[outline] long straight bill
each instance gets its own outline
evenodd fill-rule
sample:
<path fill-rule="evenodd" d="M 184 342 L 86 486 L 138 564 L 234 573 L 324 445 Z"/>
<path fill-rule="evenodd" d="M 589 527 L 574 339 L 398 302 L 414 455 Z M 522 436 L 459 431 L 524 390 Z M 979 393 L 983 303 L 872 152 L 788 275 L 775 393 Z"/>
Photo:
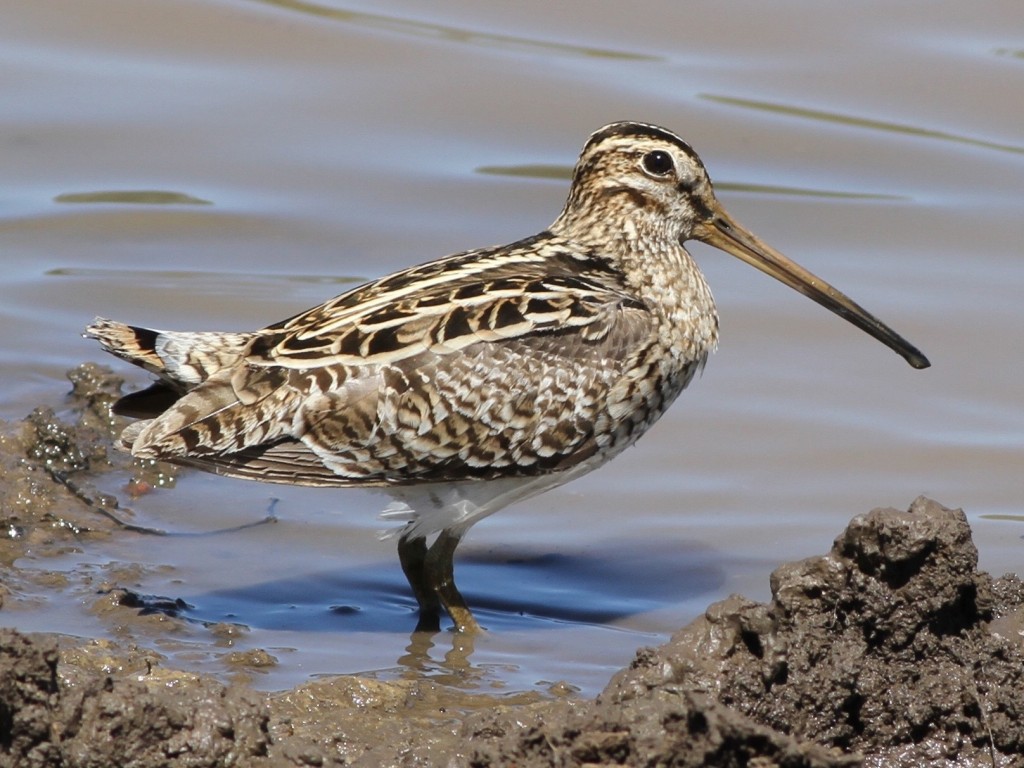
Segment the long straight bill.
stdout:
<path fill-rule="evenodd" d="M 866 332 L 898 353 L 915 369 L 929 368 L 930 362 L 917 348 L 843 293 L 769 246 L 731 217 L 719 204 L 708 219 L 695 228 L 693 237 L 735 256 L 803 294 Z"/>

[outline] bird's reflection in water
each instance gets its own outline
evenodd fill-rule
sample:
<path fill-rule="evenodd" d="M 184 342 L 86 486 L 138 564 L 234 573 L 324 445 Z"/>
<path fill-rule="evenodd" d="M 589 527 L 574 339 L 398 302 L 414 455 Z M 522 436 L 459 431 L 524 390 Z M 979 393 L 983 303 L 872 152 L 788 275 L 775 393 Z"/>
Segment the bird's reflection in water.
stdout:
<path fill-rule="evenodd" d="M 478 688 L 480 680 L 487 675 L 487 667 L 474 667 L 470 660 L 475 648 L 475 637 L 472 633 L 427 631 L 417 628 L 410 636 L 410 640 L 403 655 L 396 661 L 401 670 L 403 679 L 418 680 L 428 677 L 439 684 L 459 688 Z M 432 650 L 445 648 L 450 641 L 451 647 L 444 651 L 443 660 L 438 660 L 431 655 Z"/>

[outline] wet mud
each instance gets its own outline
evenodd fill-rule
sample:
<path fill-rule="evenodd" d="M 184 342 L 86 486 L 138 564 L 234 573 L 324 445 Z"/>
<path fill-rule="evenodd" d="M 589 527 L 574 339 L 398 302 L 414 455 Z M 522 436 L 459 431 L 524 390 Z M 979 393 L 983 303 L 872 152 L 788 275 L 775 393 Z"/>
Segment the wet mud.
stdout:
<path fill-rule="evenodd" d="M 16 614 L 49 589 L 74 591 L 110 632 L 104 639 L 0 631 L 0 766 L 258 766 L 405 765 L 530 766 L 621 765 L 728 766 L 1008 766 L 1024 764 L 1024 586 L 1014 577 L 993 578 L 977 570 L 977 554 L 964 513 L 920 497 L 905 510 L 881 509 L 856 517 L 823 556 L 781 566 L 771 576 L 772 600 L 764 605 L 736 596 L 717 603 L 659 648 L 643 648 L 595 700 L 533 694 L 493 696 L 422 680 L 383 681 L 353 676 L 318 678 L 285 692 L 254 691 L 245 674 L 277 661 L 267 651 L 238 643 L 246 628 L 227 624 L 208 627 L 229 668 L 240 670 L 230 680 L 172 668 L 154 638 L 173 633 L 185 607 L 174 598 L 139 595 L 144 566 L 120 563 L 87 577 L 38 566 L 48 559 L 131 530 L 130 498 L 175 478 L 167 466 L 136 467 L 113 449 L 109 407 L 122 383 L 104 367 L 88 365 L 69 373 L 74 390 L 59 414 L 41 408 L 20 423 L 0 424 L 0 627 L 17 627 Z M 118 494 L 101 491 L 110 472 L 125 478 Z"/>

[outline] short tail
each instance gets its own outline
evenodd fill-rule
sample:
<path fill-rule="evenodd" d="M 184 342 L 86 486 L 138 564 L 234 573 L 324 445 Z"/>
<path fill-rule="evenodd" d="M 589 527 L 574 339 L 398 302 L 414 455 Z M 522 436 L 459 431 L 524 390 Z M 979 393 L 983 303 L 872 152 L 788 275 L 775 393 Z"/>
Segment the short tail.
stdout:
<path fill-rule="evenodd" d="M 203 332 L 171 332 L 132 326 L 97 317 L 85 330 L 84 337 L 98 339 L 104 350 L 133 364 L 142 367 L 169 382 L 185 389 L 190 389 L 219 371 L 238 362 L 254 337 L 253 333 Z"/>

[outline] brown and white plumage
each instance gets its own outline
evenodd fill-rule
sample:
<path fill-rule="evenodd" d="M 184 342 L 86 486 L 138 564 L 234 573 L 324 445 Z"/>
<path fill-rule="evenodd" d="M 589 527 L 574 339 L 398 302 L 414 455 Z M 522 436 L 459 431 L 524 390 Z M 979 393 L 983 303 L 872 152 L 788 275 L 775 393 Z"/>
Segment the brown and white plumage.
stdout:
<path fill-rule="evenodd" d="M 928 363 L 915 349 L 843 295 L 774 252 L 729 218 L 718 204 L 702 162 L 682 140 L 662 128 L 638 123 L 615 123 L 592 135 L 581 153 L 565 208 L 549 229 L 513 244 L 461 253 L 380 278 L 289 319 L 250 334 L 152 331 L 97 319 L 87 330 L 105 349 L 156 374 L 160 380 L 148 390 L 125 397 L 115 409 L 141 419 L 125 429 L 122 440 L 135 456 L 171 461 L 230 476 L 304 485 L 384 487 L 400 501 L 387 514 L 406 521 L 398 543 L 402 563 L 425 615 L 446 608 L 460 629 L 476 627 L 452 580 L 451 556 L 460 537 L 476 519 L 604 463 L 637 439 L 683 390 L 717 344 L 718 319 L 708 285 L 682 243 L 693 236 L 734 253 L 846 317 L 922 367 Z"/>

